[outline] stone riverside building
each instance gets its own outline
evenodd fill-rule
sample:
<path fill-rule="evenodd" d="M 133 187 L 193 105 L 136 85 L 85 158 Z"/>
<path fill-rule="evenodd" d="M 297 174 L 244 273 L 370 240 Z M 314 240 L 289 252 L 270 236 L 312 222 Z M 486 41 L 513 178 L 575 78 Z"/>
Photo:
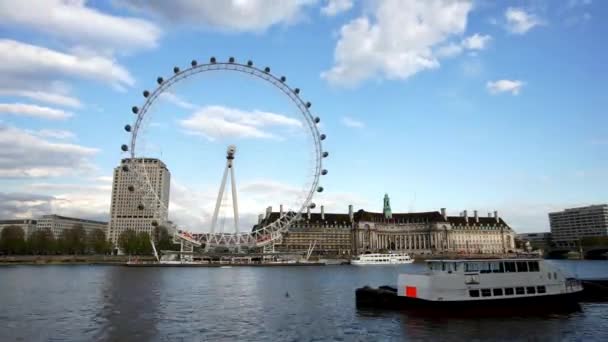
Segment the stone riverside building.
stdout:
<path fill-rule="evenodd" d="M 385 194 L 383 213 L 378 213 L 361 210 L 353 212 L 351 205 L 347 214 L 325 213 L 322 205 L 319 213 L 305 213 L 289 230 L 275 247 L 279 251 L 306 251 L 311 244 L 315 244 L 314 254 L 331 255 L 354 255 L 368 253 L 385 252 L 389 250 L 408 252 L 414 254 L 425 254 L 445 252 L 468 254 L 477 254 L 506 253 L 515 249 L 514 240 L 515 233 L 496 212 L 485 217 L 480 217 L 476 210 L 471 217 L 465 209 L 459 216 L 448 216 L 444 208 L 438 211 L 411 213 L 391 213 L 390 200 Z M 266 224 L 277 219 L 282 212 L 275 212 L 269 207 L 265 215 L 260 215 L 258 224 Z"/>

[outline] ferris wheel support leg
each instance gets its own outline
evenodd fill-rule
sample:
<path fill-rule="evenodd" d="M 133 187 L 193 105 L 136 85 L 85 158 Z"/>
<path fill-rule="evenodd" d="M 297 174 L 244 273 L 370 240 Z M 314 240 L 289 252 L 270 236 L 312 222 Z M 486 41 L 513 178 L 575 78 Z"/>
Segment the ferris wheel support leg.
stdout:
<path fill-rule="evenodd" d="M 227 179 L 228 171 L 229 167 L 229 163 L 227 163 L 223 175 L 222 180 L 218 194 L 214 211 L 212 218 L 211 227 L 210 232 L 211 230 L 211 234 L 215 234 L 215 229 L 219 212 Z M 208 251 L 210 247 L 208 241 L 207 242 L 205 248 L 206 251 Z"/>
<path fill-rule="evenodd" d="M 235 232 L 237 235 L 237 247 L 240 252 L 240 239 L 238 235 L 239 233 L 239 220 L 238 207 L 237 192 L 235 178 L 234 169 L 234 165 L 230 165 L 231 182 L 232 198 L 233 202 L 234 220 Z"/>
<path fill-rule="evenodd" d="M 215 233 L 215 229 L 219 212 L 226 183 L 227 179 L 228 171 L 229 167 L 227 165 L 224 171 L 224 172 L 220 188 L 219 190 L 217 199 L 211 224 L 211 233 Z"/>

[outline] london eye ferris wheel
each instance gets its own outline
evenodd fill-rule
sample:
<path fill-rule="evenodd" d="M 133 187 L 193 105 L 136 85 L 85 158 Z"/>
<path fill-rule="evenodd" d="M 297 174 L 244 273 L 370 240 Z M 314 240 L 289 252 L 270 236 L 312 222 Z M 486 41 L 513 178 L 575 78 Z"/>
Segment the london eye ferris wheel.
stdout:
<path fill-rule="evenodd" d="M 268 84 L 290 103 L 301 124 L 302 133 L 307 136 L 308 145 L 307 149 L 311 151 L 310 165 L 306 168 L 307 180 L 296 195 L 293 204 L 273 220 L 264 220 L 252 229 L 239 229 L 240 216 L 235 174 L 238 170 L 238 162 L 240 147 L 233 144 L 220 146 L 226 159 L 224 170 L 210 222 L 206 222 L 206 227 L 195 227 L 173 226 L 176 236 L 198 245 L 203 244 L 207 247 L 225 246 L 230 247 L 244 246 L 257 247 L 272 244 L 306 211 L 316 207 L 312 196 L 324 190 L 320 183 L 320 178 L 329 172 L 323 168 L 323 159 L 328 157 L 328 153 L 323 148 L 322 144 L 327 136 L 319 131 L 320 118 L 311 114 L 311 103 L 301 99 L 301 89 L 289 85 L 286 77 L 273 75 L 269 67 L 257 68 L 251 60 L 241 64 L 232 57 L 225 61 L 218 61 L 215 57 L 211 57 L 208 62 L 202 63 L 192 60 L 189 66 L 183 69 L 177 66 L 173 68 L 173 74 L 166 78 L 160 77 L 156 79 L 156 89 L 143 91 L 144 103 L 140 106 L 133 106 L 132 111 L 135 116 L 134 122 L 124 126 L 124 130 L 130 134 L 130 142 L 123 144 L 120 149 L 132 159 L 148 157 L 142 146 L 142 140 L 147 128 L 144 123 L 159 100 L 178 84 L 197 75 L 213 73 L 232 73 L 249 76 Z M 150 211 L 155 219 L 151 221 L 151 227 L 163 224 L 169 212 L 168 206 L 143 165 L 138 163 L 132 163 L 123 166 L 123 171 L 132 173 L 132 183 L 127 187 L 137 201 L 137 209 Z M 226 184 L 230 182 L 234 223 L 234 231 L 218 231 L 218 214 L 227 192 Z M 195 230 L 205 230 L 199 234 L 191 235 L 186 232 Z M 296 154 L 304 151 L 292 151 Z"/>

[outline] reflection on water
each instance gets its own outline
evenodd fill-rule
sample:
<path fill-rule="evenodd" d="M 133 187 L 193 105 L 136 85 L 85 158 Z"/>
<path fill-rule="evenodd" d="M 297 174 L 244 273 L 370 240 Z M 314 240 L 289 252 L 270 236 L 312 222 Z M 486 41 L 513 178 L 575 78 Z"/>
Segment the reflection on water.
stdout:
<path fill-rule="evenodd" d="M 541 340 L 608 340 L 608 303 L 584 303 L 581 312 L 527 317 L 484 317 L 480 318 L 444 317 L 397 311 L 361 310 L 355 309 L 354 290 L 364 285 L 395 284 L 397 274 L 404 269 L 416 270 L 423 266 L 415 265 L 356 267 L 352 266 L 243 268 L 130 268 L 114 266 L 23 266 L 0 268 L 0 341 L 97 340 L 122 341 L 199 340 L 233 341 L 238 340 L 285 340 L 289 341 L 330 340 L 356 341 L 379 340 L 508 340 L 512 339 Z M 608 274 L 608 261 L 576 263 L 557 261 L 573 273 L 596 276 Z"/>

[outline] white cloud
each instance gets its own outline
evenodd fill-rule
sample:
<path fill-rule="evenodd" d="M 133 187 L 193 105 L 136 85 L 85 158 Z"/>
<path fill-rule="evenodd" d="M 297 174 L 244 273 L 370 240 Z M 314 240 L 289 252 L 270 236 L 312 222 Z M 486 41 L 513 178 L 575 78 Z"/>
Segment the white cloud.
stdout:
<path fill-rule="evenodd" d="M 505 13 L 505 17 L 507 21 L 507 29 L 511 32 L 517 34 L 523 34 L 527 32 L 534 27 L 543 24 L 543 21 L 536 16 L 532 14 L 528 13 L 524 10 L 520 8 L 509 7 Z"/>
<path fill-rule="evenodd" d="M 491 36 L 487 35 L 482 35 L 477 33 L 473 35 L 466 38 L 462 41 L 462 45 L 467 49 L 472 50 L 481 50 L 485 49 L 487 45 L 491 40 Z"/>
<path fill-rule="evenodd" d="M 236 0 L 225 0 L 221 1 L 211 0 L 185 0 L 163 1 L 125 0 L 121 3 L 130 9 L 153 14 L 178 24 L 184 22 L 199 26 L 215 27 L 221 29 L 233 31 L 263 31 L 272 26 L 283 23 L 289 24 L 299 19 L 304 8 L 309 5 L 314 4 L 316 0 L 271 1 L 263 0 L 252 0 L 248 1 Z"/>
<path fill-rule="evenodd" d="M 465 38 L 458 44 L 453 42 L 443 45 L 436 49 L 436 53 L 437 57 L 452 57 L 456 56 L 460 54 L 465 50 L 472 51 L 477 51 L 485 49 L 492 38 L 488 35 L 484 35 L 477 33 L 473 35 Z"/>
<path fill-rule="evenodd" d="M 76 138 L 76 136 L 73 132 L 64 130 L 44 129 L 43 129 L 33 133 L 41 137 L 46 138 L 51 138 L 63 140 L 72 140 Z"/>
<path fill-rule="evenodd" d="M 321 14 L 328 16 L 334 16 L 343 12 L 350 10 L 353 6 L 353 0 L 326 0 L 326 6 L 321 8 Z"/>
<path fill-rule="evenodd" d="M 191 134 L 201 135 L 211 140 L 228 137 L 245 138 L 279 139 L 281 138 L 268 130 L 271 126 L 294 127 L 301 127 L 302 123 L 299 120 L 287 117 L 283 115 L 255 110 L 250 112 L 221 106 L 206 106 L 197 110 L 193 115 L 186 119 L 179 121 L 180 126 Z"/>
<path fill-rule="evenodd" d="M 37 218 L 43 215 L 55 214 L 74 217 L 107 221 L 109 216 L 111 193 L 111 186 L 102 183 L 91 181 L 83 184 L 39 183 L 33 183 L 25 185 L 20 193 L 6 193 L 0 192 L 0 217 L 9 218 Z"/>
<path fill-rule="evenodd" d="M 54 120 L 63 120 L 71 117 L 72 113 L 57 109 L 35 105 L 28 104 L 16 103 L 10 104 L 0 103 L 0 115 L 5 114 L 19 116 L 33 117 L 38 118 Z"/>
<path fill-rule="evenodd" d="M 471 1 L 430 0 L 426 1 L 408 0 L 383 0 L 375 4 L 372 17 L 362 16 L 351 21 L 340 29 L 340 38 L 336 46 L 334 54 L 335 66 L 320 75 L 333 84 L 352 86 L 372 77 L 381 77 L 389 79 L 405 79 L 421 71 L 439 67 L 439 62 L 432 49 L 454 36 L 462 34 L 466 28 L 467 16 L 472 7 Z"/>
<path fill-rule="evenodd" d="M 17 84 L 43 82 L 51 83 L 52 79 L 70 77 L 75 77 L 104 82 L 119 87 L 130 86 L 134 85 L 134 80 L 127 70 L 113 60 L 105 57 L 95 56 L 84 56 L 64 53 L 43 47 L 6 39 L 0 39 L 0 72 L 3 76 L 0 86 L 3 88 L 10 87 L 13 82 Z"/>
<path fill-rule="evenodd" d="M 168 92 L 163 92 L 160 96 L 160 98 L 181 108 L 186 109 L 194 109 L 198 107 L 195 104 L 191 103 L 172 93 Z"/>
<path fill-rule="evenodd" d="M 366 125 L 362 122 L 358 120 L 354 119 L 350 117 L 344 116 L 346 117 L 342 117 L 342 121 L 341 119 L 342 124 L 348 127 L 353 128 L 364 128 L 365 126 Z"/>
<path fill-rule="evenodd" d="M 19 178 L 46 177 L 70 175 L 76 175 L 89 172 L 94 169 L 91 159 L 99 150 L 73 144 L 51 142 L 29 132 L 5 125 L 0 125 L 0 178 Z"/>
<path fill-rule="evenodd" d="M 37 90 L 13 89 L 0 89 L 0 96 L 12 96 L 23 97 L 38 101 L 67 107 L 78 108 L 82 108 L 82 103 L 76 98 L 63 94 Z"/>
<path fill-rule="evenodd" d="M 86 1 L 62 0 L 47 0 L 43 1 L 31 0 L 21 0 L 17 1 L 0 1 L 0 25 L 12 27 L 19 26 L 31 29 L 66 41 L 77 46 L 85 46 L 89 49 L 112 51 L 116 50 L 129 51 L 138 48 L 147 48 L 156 47 L 161 33 L 160 28 L 148 21 L 131 17 L 120 17 L 107 14 L 86 6 Z"/>
<path fill-rule="evenodd" d="M 518 95 L 522 88 L 524 84 L 522 81 L 516 80 L 508 80 L 504 79 L 506 80 L 489 81 L 486 83 L 486 87 L 490 93 L 495 94 L 506 92 L 511 92 L 512 95 Z"/>

